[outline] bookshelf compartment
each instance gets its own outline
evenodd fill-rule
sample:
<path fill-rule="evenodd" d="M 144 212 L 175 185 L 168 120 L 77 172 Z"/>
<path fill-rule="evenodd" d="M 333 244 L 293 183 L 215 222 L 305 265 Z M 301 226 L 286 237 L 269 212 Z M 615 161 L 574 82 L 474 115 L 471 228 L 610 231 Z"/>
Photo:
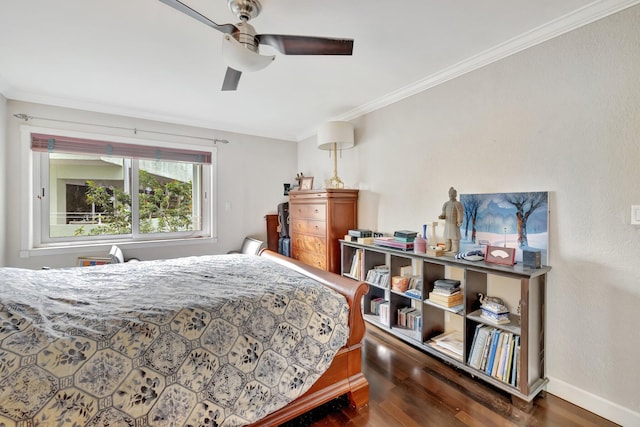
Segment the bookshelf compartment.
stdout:
<path fill-rule="evenodd" d="M 392 277 L 409 274 L 422 280 L 422 289 L 411 296 L 394 289 L 389 285 L 370 282 L 370 289 L 363 302 L 364 317 L 367 322 L 380 328 L 426 352 L 434 355 L 481 380 L 506 391 L 520 402 L 530 403 L 546 384 L 544 360 L 544 309 L 546 278 L 550 267 L 544 266 L 538 269 L 528 269 L 520 265 L 506 266 L 461 260 L 448 256 L 435 257 L 389 248 L 352 242 L 341 241 L 343 275 L 350 276 L 355 253 L 360 251 L 361 273 L 365 279 L 368 271 L 376 267 L 383 267 L 389 270 L 389 282 Z M 501 366 L 496 366 L 496 372 L 488 372 L 486 365 L 481 370 L 477 360 L 473 362 L 476 331 L 481 328 L 498 331 L 505 337 L 502 343 L 507 352 Z M 434 290 L 435 282 L 441 279 L 459 280 L 462 297 L 461 303 L 452 307 L 446 307 L 429 300 L 429 293 Z M 510 309 L 509 323 L 497 324 L 481 316 L 481 306 L 479 294 L 501 298 Z M 409 306 L 422 316 L 419 327 L 409 326 L 397 311 Z M 388 313 L 382 317 L 371 312 L 370 301 L 380 297 L 388 302 Z M 514 361 L 516 336 L 519 344 L 518 358 Z M 454 351 L 444 346 L 453 345 Z"/>

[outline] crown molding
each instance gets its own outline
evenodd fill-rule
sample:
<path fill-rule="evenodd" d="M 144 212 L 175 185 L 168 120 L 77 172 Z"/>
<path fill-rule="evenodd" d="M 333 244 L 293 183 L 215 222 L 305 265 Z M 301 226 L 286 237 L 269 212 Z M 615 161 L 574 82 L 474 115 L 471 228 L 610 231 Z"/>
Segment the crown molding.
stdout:
<path fill-rule="evenodd" d="M 490 64 L 569 32 L 620 11 L 640 3 L 640 0 L 597 0 L 570 13 L 560 17 L 490 48 L 484 51 L 379 98 L 349 111 L 330 120 L 338 120 L 349 121 L 392 104 Z M 297 141 L 301 141 L 314 135 L 317 132 L 313 129 L 298 135 Z"/>

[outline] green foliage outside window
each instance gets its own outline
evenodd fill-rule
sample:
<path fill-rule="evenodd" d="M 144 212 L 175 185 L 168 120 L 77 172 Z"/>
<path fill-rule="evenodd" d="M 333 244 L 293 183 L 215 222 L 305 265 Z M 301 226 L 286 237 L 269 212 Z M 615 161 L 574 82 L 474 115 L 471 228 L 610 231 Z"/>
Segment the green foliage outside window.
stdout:
<path fill-rule="evenodd" d="M 192 183 L 175 180 L 160 182 L 156 176 L 142 170 L 139 173 L 140 190 L 138 194 L 139 205 L 140 233 L 174 232 L 192 230 Z M 79 227 L 75 232 L 75 236 L 86 235 L 103 235 L 130 234 L 132 218 L 131 211 L 131 196 L 118 188 L 101 186 L 88 179 L 87 183 L 86 200 L 88 204 L 94 205 L 100 220 L 85 231 L 85 226 Z"/>

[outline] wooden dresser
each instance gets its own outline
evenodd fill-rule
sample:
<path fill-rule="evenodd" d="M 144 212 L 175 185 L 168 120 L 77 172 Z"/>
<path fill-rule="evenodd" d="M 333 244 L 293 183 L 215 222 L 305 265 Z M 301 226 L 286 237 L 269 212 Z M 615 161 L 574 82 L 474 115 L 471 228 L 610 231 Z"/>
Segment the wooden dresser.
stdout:
<path fill-rule="evenodd" d="M 325 189 L 321 190 L 290 191 L 289 196 L 290 227 L 291 243 L 291 257 L 313 266 L 339 274 L 341 261 L 339 239 L 343 239 L 349 229 L 357 229 L 357 210 L 358 190 L 344 189 Z"/>

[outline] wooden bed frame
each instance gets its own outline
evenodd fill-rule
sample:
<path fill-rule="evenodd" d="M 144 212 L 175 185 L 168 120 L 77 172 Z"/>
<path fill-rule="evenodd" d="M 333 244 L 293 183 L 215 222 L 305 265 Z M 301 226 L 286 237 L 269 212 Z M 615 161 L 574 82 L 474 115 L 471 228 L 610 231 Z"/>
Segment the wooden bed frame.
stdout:
<path fill-rule="evenodd" d="M 369 385 L 361 370 L 361 344 L 365 331 L 365 326 L 361 308 L 362 297 L 368 292 L 368 285 L 363 282 L 358 282 L 302 263 L 269 250 L 262 250 L 260 255 L 296 271 L 324 284 L 345 296 L 350 307 L 349 318 L 349 336 L 346 346 L 339 350 L 329 368 L 306 393 L 286 406 L 250 426 L 272 426 L 281 424 L 294 418 L 337 397 L 347 394 L 352 406 L 359 409 L 367 405 L 369 400 Z"/>

